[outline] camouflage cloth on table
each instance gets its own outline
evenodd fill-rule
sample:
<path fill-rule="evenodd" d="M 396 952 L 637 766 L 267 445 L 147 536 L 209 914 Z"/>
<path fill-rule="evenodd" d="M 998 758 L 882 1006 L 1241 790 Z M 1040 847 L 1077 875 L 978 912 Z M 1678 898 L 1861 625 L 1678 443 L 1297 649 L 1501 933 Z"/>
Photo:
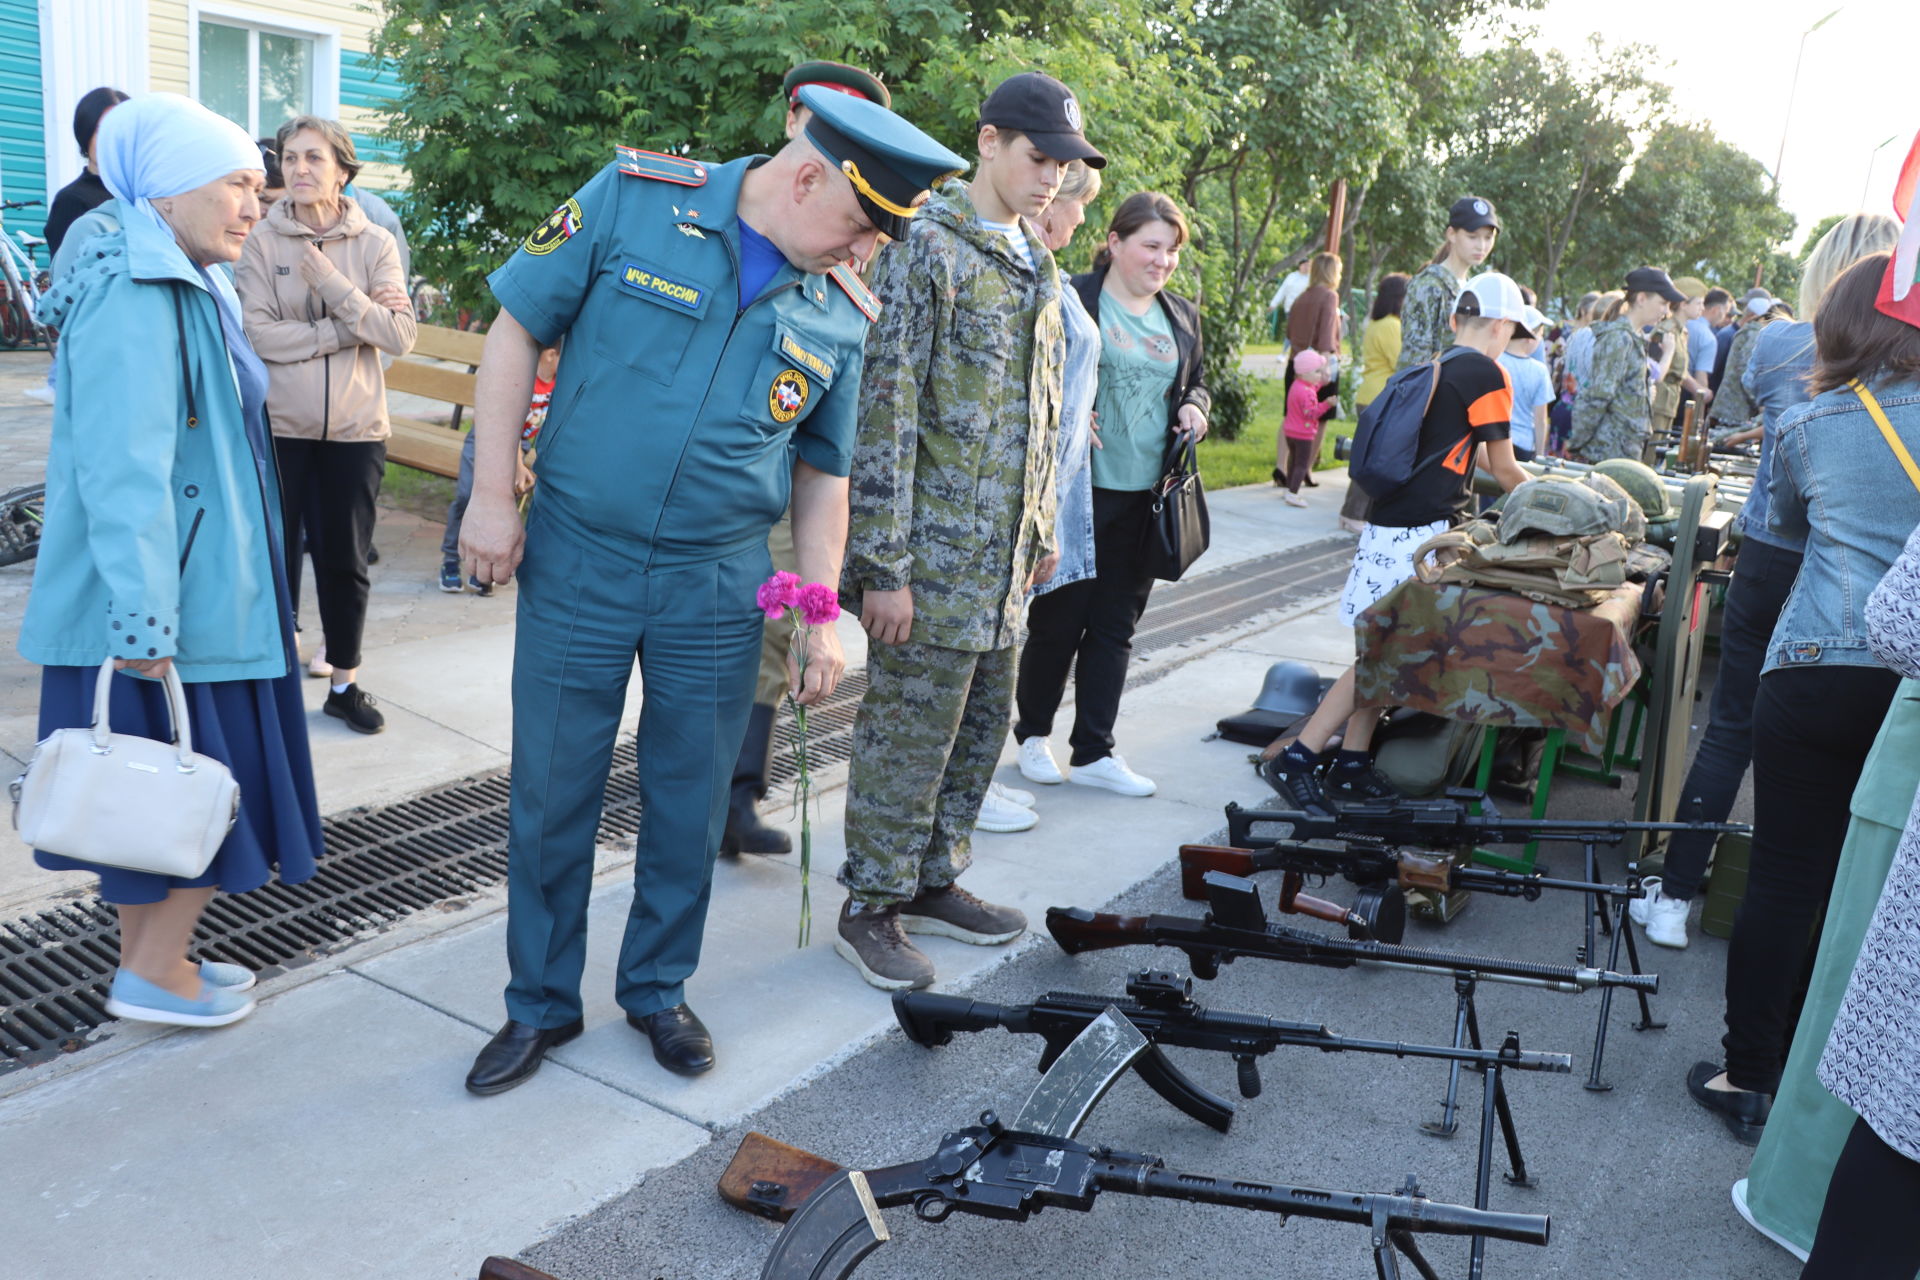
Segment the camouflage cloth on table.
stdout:
<path fill-rule="evenodd" d="M 1567 445 L 1570 457 L 1592 464 L 1616 457 L 1640 458 L 1648 436 L 1650 413 L 1645 341 L 1624 316 L 1594 326 L 1589 375 L 1576 394 Z"/>
<path fill-rule="evenodd" d="M 878 904 L 909 899 L 920 889 L 951 884 L 969 865 L 973 827 L 1002 747 L 1011 715 L 1016 662 L 1014 648 L 966 652 L 911 642 L 900 645 L 872 644 L 867 660 L 868 690 L 854 722 L 845 827 L 848 854 L 838 878 L 859 900 Z"/>
<path fill-rule="evenodd" d="M 1463 285 L 1441 263 L 1431 263 L 1416 274 L 1410 282 L 1401 312 L 1402 344 L 1394 371 L 1428 362 L 1452 346 L 1455 337 L 1449 321 Z"/>
<path fill-rule="evenodd" d="M 906 240 L 877 255 L 869 284 L 885 307 L 867 338 L 858 435 L 850 477 L 851 520 L 842 592 L 857 613 L 863 591 L 913 588 L 912 640 L 955 649 L 986 652 L 1016 643 L 1028 582 L 1041 557 L 1053 550 L 1056 501 L 1054 478 L 1065 347 L 1060 281 L 1053 258 L 1032 233 L 1026 237 L 1038 270 L 1021 263 L 1003 234 L 982 227 L 960 181 L 947 185 L 919 211 Z M 1009 323 L 1022 314 L 1036 317 L 1030 327 Z"/>
<path fill-rule="evenodd" d="M 1594 608 L 1572 609 L 1537 603 L 1507 592 L 1413 581 L 1402 584 L 1363 613 L 1356 628 L 1356 692 L 1361 706 L 1395 705 L 1488 726 L 1563 729 L 1585 750 L 1601 749 L 1608 713 L 1626 697 L 1642 671 L 1630 640 L 1643 592 L 1638 584 L 1623 586 Z"/>
<path fill-rule="evenodd" d="M 1719 389 L 1711 404 L 1709 415 L 1709 429 L 1724 433 L 1734 433 L 1749 426 L 1761 410 L 1744 387 L 1743 377 L 1754 347 L 1764 326 L 1763 322 L 1751 322 L 1740 329 L 1729 348 L 1727 361 Z"/>
<path fill-rule="evenodd" d="M 1654 388 L 1651 413 L 1651 431 L 1657 434 L 1672 427 L 1679 413 L 1682 391 L 1682 382 L 1689 373 L 1688 342 L 1685 326 L 1676 316 L 1670 316 L 1656 327 L 1656 331 L 1674 350 L 1666 373 Z"/>

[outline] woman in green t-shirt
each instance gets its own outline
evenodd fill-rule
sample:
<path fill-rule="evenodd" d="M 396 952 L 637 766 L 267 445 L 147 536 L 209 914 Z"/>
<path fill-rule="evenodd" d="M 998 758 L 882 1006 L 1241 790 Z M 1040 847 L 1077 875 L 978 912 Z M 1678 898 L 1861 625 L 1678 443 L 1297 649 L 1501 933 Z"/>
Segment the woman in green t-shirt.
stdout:
<path fill-rule="evenodd" d="M 1101 333 L 1102 346 L 1094 404 L 1099 448 L 1092 458 L 1095 575 L 1033 599 L 1018 678 L 1016 734 L 1022 775 L 1039 784 L 1074 782 L 1137 797 L 1154 794 L 1154 783 L 1131 770 L 1113 749 L 1115 724 L 1135 627 L 1146 605 L 1153 581 L 1141 551 L 1150 515 L 1152 486 L 1159 480 L 1172 433 L 1188 433 L 1197 441 L 1206 434 L 1210 397 L 1202 378 L 1199 315 L 1192 301 L 1165 291 L 1189 235 L 1185 216 L 1169 196 L 1143 191 L 1126 198 L 1116 211 L 1094 270 L 1070 281 Z M 1076 669 L 1076 705 L 1069 770 L 1062 773 L 1048 743 L 1070 665 Z"/>

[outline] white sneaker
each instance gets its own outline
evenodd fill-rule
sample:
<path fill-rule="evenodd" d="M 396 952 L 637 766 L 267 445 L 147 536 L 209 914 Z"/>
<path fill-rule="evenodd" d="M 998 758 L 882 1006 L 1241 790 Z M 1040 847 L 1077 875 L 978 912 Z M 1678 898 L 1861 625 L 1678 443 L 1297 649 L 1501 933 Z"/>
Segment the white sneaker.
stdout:
<path fill-rule="evenodd" d="M 1047 738 L 1043 736 L 1033 736 L 1020 743 L 1018 755 L 1018 768 L 1024 778 L 1039 785 L 1055 785 L 1063 783 L 1066 779 L 1051 754 Z"/>
<path fill-rule="evenodd" d="M 996 781 L 990 784 L 990 793 L 1019 806 L 1031 809 L 1035 806 L 1037 798 L 1034 793 L 1020 789 L 1008 787 Z"/>
<path fill-rule="evenodd" d="M 324 644 L 316 652 L 308 667 L 308 674 L 310 678 L 331 678 L 334 668 L 326 660 Z"/>
<path fill-rule="evenodd" d="M 52 388 L 42 384 L 25 388 L 22 393 L 25 397 L 51 406 L 55 400 L 55 394 Z"/>
<path fill-rule="evenodd" d="M 1661 893 L 1662 878 L 1651 877 L 1641 882 L 1647 896 L 1629 901 L 1628 911 L 1631 919 L 1642 926 L 1649 940 L 1664 947 L 1683 949 L 1688 946 L 1687 925 L 1691 902 L 1672 898 Z"/>
<path fill-rule="evenodd" d="M 1732 1185 L 1731 1195 L 1734 1206 L 1742 1219 L 1764 1236 L 1803 1263 L 1808 1260 L 1808 1251 L 1788 1241 L 1756 1220 L 1747 1203 L 1749 1179 L 1743 1178 Z"/>
<path fill-rule="evenodd" d="M 1156 788 L 1154 782 L 1130 770 L 1117 752 L 1090 764 L 1072 767 L 1069 780 L 1077 784 L 1102 788 L 1125 796 L 1144 797 L 1154 795 Z"/>
<path fill-rule="evenodd" d="M 997 833 L 1009 833 L 1027 830 L 1036 825 L 1039 819 L 1035 812 L 1000 796 L 991 789 L 983 799 L 975 824 L 975 830 Z"/>
<path fill-rule="evenodd" d="M 1287 505 L 1298 508 L 1306 508 L 1309 504 L 1305 499 L 1296 493 L 1289 492 L 1283 495 L 1283 501 Z"/>

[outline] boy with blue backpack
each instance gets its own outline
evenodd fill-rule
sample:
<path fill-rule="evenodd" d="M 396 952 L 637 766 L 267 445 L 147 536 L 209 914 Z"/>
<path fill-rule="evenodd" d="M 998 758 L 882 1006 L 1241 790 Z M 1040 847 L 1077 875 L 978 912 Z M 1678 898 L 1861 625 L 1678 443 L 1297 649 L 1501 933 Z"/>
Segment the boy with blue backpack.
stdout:
<path fill-rule="evenodd" d="M 1374 497 L 1371 518 L 1360 540 L 1338 610 L 1342 625 L 1353 626 L 1361 612 L 1414 574 L 1414 550 L 1467 516 L 1476 459 L 1508 491 L 1529 477 L 1516 461 L 1510 435 L 1514 399 L 1510 379 L 1497 360 L 1515 334 L 1527 334 L 1528 308 L 1512 279 L 1490 271 L 1471 280 L 1460 293 L 1450 320 L 1455 344 L 1431 362 L 1398 371 L 1361 417 L 1350 465 L 1350 479 Z M 1358 707 L 1351 667 L 1330 689 L 1293 744 L 1268 746 L 1260 767 L 1262 775 L 1296 809 L 1330 812 L 1336 804 L 1390 798 L 1394 788 L 1371 766 L 1370 745 L 1381 709 Z M 1341 748 L 1329 760 L 1327 747 L 1344 726 Z"/>

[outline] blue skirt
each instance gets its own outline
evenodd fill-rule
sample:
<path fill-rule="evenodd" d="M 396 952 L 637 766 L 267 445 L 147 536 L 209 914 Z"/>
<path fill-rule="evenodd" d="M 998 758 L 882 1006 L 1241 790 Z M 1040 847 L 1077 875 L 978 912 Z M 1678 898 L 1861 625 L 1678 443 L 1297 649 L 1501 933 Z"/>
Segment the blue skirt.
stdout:
<path fill-rule="evenodd" d="M 273 679 L 184 684 L 195 751 L 226 764 L 240 787 L 239 819 L 203 875 L 190 879 L 112 868 L 36 850 L 35 861 L 47 869 L 90 871 L 100 876 L 100 897 L 118 905 L 150 904 L 163 900 L 172 889 L 214 886 L 229 893 L 244 893 L 268 884 L 277 868 L 281 882 L 292 884 L 312 878 L 323 846 L 298 666 L 293 663 L 287 675 Z M 90 725 L 98 667 L 44 667 L 38 720 L 40 739 L 57 729 Z M 113 677 L 109 719 L 113 732 L 169 741 L 170 720 L 163 684 L 121 672 Z"/>

